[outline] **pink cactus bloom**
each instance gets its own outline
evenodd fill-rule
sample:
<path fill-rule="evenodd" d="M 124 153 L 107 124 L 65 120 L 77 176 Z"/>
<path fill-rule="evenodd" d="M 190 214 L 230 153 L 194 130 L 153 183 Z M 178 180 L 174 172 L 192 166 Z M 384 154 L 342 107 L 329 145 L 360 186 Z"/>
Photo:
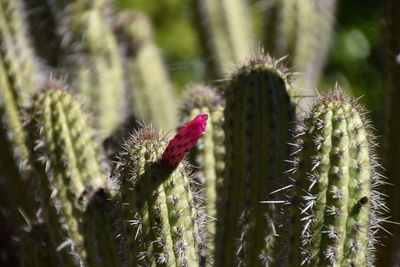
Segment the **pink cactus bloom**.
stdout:
<path fill-rule="evenodd" d="M 162 161 L 167 165 L 173 168 L 176 168 L 190 149 L 196 145 L 200 137 L 205 133 L 206 129 L 208 114 L 200 114 L 195 118 L 191 121 L 182 127 L 176 135 L 169 143 L 165 151 L 162 156 Z"/>

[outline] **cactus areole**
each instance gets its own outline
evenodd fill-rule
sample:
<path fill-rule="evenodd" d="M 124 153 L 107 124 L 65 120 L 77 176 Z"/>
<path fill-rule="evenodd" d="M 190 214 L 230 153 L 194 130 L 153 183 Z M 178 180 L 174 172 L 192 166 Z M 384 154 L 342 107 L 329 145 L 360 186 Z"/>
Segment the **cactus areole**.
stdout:
<path fill-rule="evenodd" d="M 182 127 L 172 140 L 168 144 L 166 149 L 162 156 L 162 160 L 164 164 L 172 168 L 176 168 L 183 158 L 187 153 L 190 149 L 196 145 L 200 137 L 205 133 L 206 129 L 208 114 L 200 114 L 191 121 Z"/>

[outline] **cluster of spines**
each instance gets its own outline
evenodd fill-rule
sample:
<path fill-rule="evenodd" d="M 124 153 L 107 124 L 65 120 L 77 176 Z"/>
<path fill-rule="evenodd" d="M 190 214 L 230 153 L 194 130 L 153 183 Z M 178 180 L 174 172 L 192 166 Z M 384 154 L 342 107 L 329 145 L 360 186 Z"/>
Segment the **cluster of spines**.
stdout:
<path fill-rule="evenodd" d="M 51 238 L 58 250 L 58 255 L 62 263 L 68 265 L 74 265 L 76 260 L 80 263 L 84 262 L 85 254 L 82 244 L 83 240 L 79 228 L 78 219 L 80 215 L 80 210 L 77 204 L 78 199 L 87 186 L 104 186 L 106 176 L 100 163 L 101 155 L 97 148 L 93 131 L 90 127 L 89 120 L 81 105 L 65 88 L 62 84 L 54 80 L 49 80 L 38 93 L 32 97 L 32 105 L 29 110 L 29 120 L 26 127 L 30 135 L 30 146 L 32 153 L 32 163 L 37 169 L 36 179 L 39 186 L 39 192 L 46 222 L 49 227 Z M 70 250 L 64 247 L 70 246 Z M 74 255 L 75 259 L 70 254 Z"/>
<path fill-rule="evenodd" d="M 232 0 L 228 1 L 222 0 L 193 0 L 192 5 L 194 9 L 195 19 L 200 36 L 202 47 L 204 51 L 208 75 L 212 79 L 220 79 L 230 72 L 232 65 L 241 63 L 249 55 L 253 48 L 253 41 L 250 33 L 251 26 L 249 22 L 249 13 L 243 0 Z"/>
<path fill-rule="evenodd" d="M 275 238 L 277 234 L 276 220 L 278 216 L 278 210 L 273 204 L 269 205 L 261 203 L 269 194 L 283 184 L 284 161 L 289 154 L 290 131 L 294 117 L 294 108 L 289 95 L 291 88 L 288 72 L 269 57 L 264 55 L 260 55 L 251 59 L 236 72 L 226 86 L 224 120 L 225 146 L 226 150 L 225 171 L 221 201 L 218 206 L 218 221 L 216 243 L 215 264 L 221 266 L 269 264 L 273 258 Z"/>
<path fill-rule="evenodd" d="M 85 1 L 75 1 L 59 2 L 62 20 L 59 26 L 59 32 L 63 37 L 62 44 L 65 45 L 66 55 L 62 60 L 64 62 L 63 67 L 72 73 L 78 93 L 82 95 L 93 113 L 96 117 L 96 124 L 100 131 L 101 137 L 107 137 L 115 131 L 123 119 L 124 99 L 124 82 L 122 64 L 116 39 L 111 27 L 108 22 L 104 17 L 106 6 L 104 1 L 91 1 L 90 4 Z"/>
<path fill-rule="evenodd" d="M 373 155 L 371 139 L 368 123 L 364 120 L 363 110 L 354 102 L 337 89 L 320 99 L 298 126 L 297 139 L 293 156 L 293 167 L 290 171 L 294 184 L 285 188 L 291 188 L 290 199 L 286 204 L 290 209 L 289 213 L 283 213 L 289 218 L 283 227 L 291 230 L 287 240 L 288 256 L 284 261 L 291 266 L 360 266 L 373 265 L 373 248 L 382 215 L 386 208 L 382 200 L 382 195 L 375 190 L 382 183 L 379 174 L 373 170 L 378 166 Z"/>
<path fill-rule="evenodd" d="M 153 32 L 148 18 L 139 12 L 127 11 L 119 14 L 115 21 L 114 29 L 125 54 L 126 80 L 130 89 L 129 96 L 133 113 L 141 120 L 156 125 L 160 128 L 170 130 L 176 127 L 177 107 L 174 94 L 174 90 L 160 52 L 153 40 Z"/>
<path fill-rule="evenodd" d="M 222 126 L 223 124 L 223 99 L 218 93 L 216 89 L 198 84 L 193 86 L 188 90 L 183 111 L 183 120 L 192 119 L 198 114 L 203 113 L 209 114 L 210 122 L 207 127 L 207 131 L 203 137 L 192 151 L 190 159 L 197 172 L 196 177 L 200 186 L 199 192 L 203 199 L 204 213 L 203 223 L 206 227 L 205 232 L 205 242 L 206 250 L 205 252 L 207 264 L 213 265 L 213 253 L 215 249 L 214 237 L 216 232 L 217 208 L 217 200 L 222 183 L 224 166 L 224 135 Z"/>
<path fill-rule="evenodd" d="M 199 246 L 200 242 L 198 220 L 196 208 L 197 203 L 191 189 L 190 181 L 185 164 L 180 163 L 176 164 L 175 157 L 182 157 L 179 149 L 185 142 L 186 136 L 182 131 L 180 137 L 175 137 L 167 147 L 166 139 L 153 129 L 145 127 L 137 131 L 126 144 L 126 150 L 119 155 L 119 161 L 113 173 L 113 178 L 119 184 L 128 246 L 128 252 L 131 265 L 166 266 L 195 266 L 199 264 Z M 188 126 L 184 132 L 189 133 L 195 130 Z M 174 144 L 174 140 L 183 141 L 176 148 Z"/>

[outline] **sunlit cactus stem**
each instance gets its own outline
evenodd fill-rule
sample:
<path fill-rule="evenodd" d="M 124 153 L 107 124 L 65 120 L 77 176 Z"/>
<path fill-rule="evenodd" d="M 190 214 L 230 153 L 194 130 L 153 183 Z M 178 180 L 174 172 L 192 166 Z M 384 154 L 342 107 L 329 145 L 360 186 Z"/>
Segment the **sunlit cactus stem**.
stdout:
<path fill-rule="evenodd" d="M 244 0 L 191 0 L 195 16 L 194 20 L 198 30 L 199 34 L 200 43 L 202 47 L 206 64 L 207 72 L 210 79 L 216 79 L 224 77 L 229 73 L 234 65 L 242 62 L 245 58 L 249 56 L 252 51 L 254 45 L 251 33 L 250 15 Z"/>
<path fill-rule="evenodd" d="M 163 61 L 161 53 L 154 42 L 153 37 L 153 30 L 149 20 L 146 16 L 138 12 L 128 11 L 119 14 L 115 22 L 114 28 L 125 55 L 126 78 L 129 89 L 130 107 L 137 118 L 147 123 L 151 123 L 167 131 L 174 129 L 177 124 L 177 102 L 174 94 L 174 89 L 169 77 L 166 66 Z"/>
<path fill-rule="evenodd" d="M 185 98 L 185 104 L 182 112 L 184 121 L 195 118 L 196 114 L 203 113 L 209 114 L 209 121 L 205 135 L 200 140 L 190 154 L 190 158 L 194 166 L 198 172 L 196 176 L 201 186 L 199 191 L 204 201 L 205 215 L 203 219 L 204 221 L 203 225 L 206 226 L 205 233 L 206 260 L 207 264 L 213 265 L 213 255 L 215 243 L 214 239 L 216 232 L 217 200 L 221 187 L 223 177 L 224 165 L 224 153 L 225 149 L 224 145 L 223 120 L 223 102 L 222 98 L 215 89 L 204 85 L 196 84 L 189 89 Z"/>
<path fill-rule="evenodd" d="M 247 61 L 232 77 L 226 84 L 226 101 L 224 113 L 224 131 L 225 135 L 226 159 L 225 173 L 221 201 L 218 206 L 215 261 L 215 266 L 257 266 L 270 264 L 273 260 L 275 241 L 278 229 L 277 223 L 278 209 L 272 204 L 260 203 L 267 200 L 272 201 L 268 197 L 269 193 L 279 188 L 284 181 L 283 174 L 286 169 L 285 160 L 289 154 L 290 131 L 294 117 L 294 108 L 288 93 L 292 90 L 288 74 L 282 66 L 267 56 L 260 55 Z"/>
<path fill-rule="evenodd" d="M 96 126 L 99 128 L 101 137 L 107 137 L 115 131 L 124 118 L 123 114 L 124 106 L 124 81 L 122 63 L 116 39 L 111 26 L 104 16 L 106 5 L 104 0 L 84 1 L 72 0 L 74 1 L 58 1 L 61 10 L 59 16 L 62 16 L 62 23 L 59 27 L 59 31 L 63 36 L 63 43 L 66 53 L 61 60 L 64 62 L 63 67 L 71 73 L 73 84 L 76 88 L 79 94 L 83 96 L 95 118 Z"/>
<path fill-rule="evenodd" d="M 374 259 L 374 244 L 376 240 L 376 232 L 379 227 L 380 217 L 385 207 L 380 195 L 376 190 L 380 182 L 379 176 L 374 169 L 376 165 L 371 147 L 373 143 L 362 109 L 353 101 L 338 89 L 320 98 L 298 127 L 299 129 L 293 173 L 294 186 L 292 190 L 293 198 L 289 201 L 291 210 L 288 215 L 286 229 L 291 229 L 287 242 L 289 250 L 287 262 L 289 266 L 372 266 Z"/>
<path fill-rule="evenodd" d="M 32 163 L 37 169 L 36 177 L 43 209 L 45 220 L 49 228 L 52 241 L 57 248 L 58 256 L 63 264 L 67 266 L 75 266 L 78 262 L 82 264 L 87 256 L 83 246 L 83 238 L 79 230 L 79 222 L 80 210 L 78 205 L 78 199 L 87 186 L 104 186 L 106 177 L 100 162 L 101 158 L 88 118 L 79 102 L 58 81 L 50 80 L 44 85 L 42 90 L 33 96 L 29 114 L 29 121 L 27 125 L 27 130 L 30 134 L 30 147 L 33 153 Z"/>
<path fill-rule="evenodd" d="M 135 133 L 126 145 L 126 151 L 120 154 L 120 158 L 114 171 L 113 179 L 117 180 L 120 185 L 120 191 L 128 244 L 131 259 L 130 266 L 199 266 L 199 250 L 200 242 L 198 220 L 198 215 L 196 209 L 197 204 L 191 189 L 190 181 L 185 164 L 180 162 L 189 149 L 195 145 L 205 130 L 206 115 L 200 115 L 195 120 L 184 126 L 174 138 L 167 144 L 165 138 L 151 128 L 144 128 Z"/>

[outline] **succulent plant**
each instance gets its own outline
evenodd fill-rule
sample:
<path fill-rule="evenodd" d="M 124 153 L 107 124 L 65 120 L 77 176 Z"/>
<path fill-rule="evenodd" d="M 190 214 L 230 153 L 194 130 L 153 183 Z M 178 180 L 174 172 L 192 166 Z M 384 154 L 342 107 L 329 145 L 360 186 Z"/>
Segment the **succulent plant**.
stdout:
<path fill-rule="evenodd" d="M 283 182 L 282 175 L 286 168 L 284 160 L 288 157 L 291 124 L 294 119 L 294 107 L 289 95 L 291 88 L 287 72 L 268 56 L 261 55 L 248 61 L 234 74 L 226 86 L 226 106 L 224 112 L 224 128 L 226 155 L 226 162 L 221 201 L 218 205 L 218 220 L 216 238 L 215 265 L 220 266 L 240 266 L 265 265 L 272 262 L 277 231 L 275 223 L 278 216 L 278 209 L 272 205 L 261 204 L 269 194 L 280 187 Z"/>
<path fill-rule="evenodd" d="M 377 164 L 373 152 L 373 139 L 369 131 L 369 125 L 364 116 L 364 112 L 358 104 L 343 94 L 341 90 L 337 89 L 320 98 L 311 110 L 299 124 L 291 174 L 293 180 L 291 198 L 288 203 L 290 207 L 289 212 L 286 217 L 287 221 L 282 227 L 291 231 L 287 237 L 288 247 L 284 260 L 290 266 L 372 266 L 374 259 L 374 246 L 376 242 L 376 232 L 382 219 L 382 212 L 385 208 L 382 196 L 378 191 L 378 187 L 382 182 L 379 175 L 376 171 Z"/>

